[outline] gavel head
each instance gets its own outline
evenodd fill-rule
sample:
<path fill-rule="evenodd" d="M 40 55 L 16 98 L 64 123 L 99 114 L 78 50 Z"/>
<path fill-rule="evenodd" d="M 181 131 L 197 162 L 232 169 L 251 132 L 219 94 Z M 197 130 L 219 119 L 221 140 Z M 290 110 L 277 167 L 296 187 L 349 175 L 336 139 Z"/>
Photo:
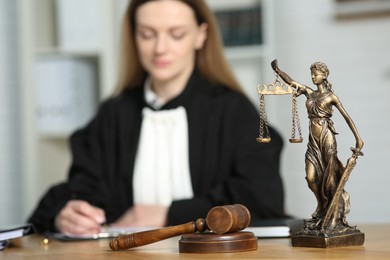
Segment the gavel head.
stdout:
<path fill-rule="evenodd" d="M 213 232 L 218 234 L 222 234 L 241 230 L 245 229 L 249 225 L 251 218 L 249 210 L 244 206 L 240 204 L 235 204 L 233 205 L 218 206 L 211 209 L 208 213 L 206 218 L 206 222 L 209 230 Z"/>

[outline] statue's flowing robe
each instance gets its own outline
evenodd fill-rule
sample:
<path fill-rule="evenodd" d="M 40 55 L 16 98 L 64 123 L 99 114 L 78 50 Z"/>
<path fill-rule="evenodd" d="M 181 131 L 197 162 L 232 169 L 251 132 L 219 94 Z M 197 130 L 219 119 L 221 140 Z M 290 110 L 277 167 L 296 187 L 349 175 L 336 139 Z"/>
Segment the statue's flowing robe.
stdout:
<path fill-rule="evenodd" d="M 333 113 L 332 106 L 325 101 L 330 93 L 322 94 L 318 93 L 314 93 L 314 95 L 309 96 L 306 103 L 308 114 L 310 120 L 308 145 L 306 155 L 306 163 L 311 163 L 315 168 L 315 179 L 318 189 L 318 193 L 317 195 L 321 202 L 320 211 L 326 212 L 336 191 L 338 185 L 344 168 L 337 155 L 337 145 L 335 135 L 337 134 L 333 125 L 333 121 L 331 119 Z M 349 196 L 347 192 L 343 191 L 340 201 L 339 214 L 333 216 L 333 218 L 340 218 L 345 221 L 345 217 L 349 212 L 350 207 L 349 202 Z M 319 127 L 321 131 L 319 136 L 314 136 L 312 128 L 314 127 Z"/>

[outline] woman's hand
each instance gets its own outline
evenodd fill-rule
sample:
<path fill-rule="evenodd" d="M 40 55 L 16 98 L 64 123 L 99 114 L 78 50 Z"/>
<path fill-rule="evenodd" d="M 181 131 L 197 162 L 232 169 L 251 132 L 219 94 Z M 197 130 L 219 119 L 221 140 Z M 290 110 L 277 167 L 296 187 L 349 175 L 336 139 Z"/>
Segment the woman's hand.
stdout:
<path fill-rule="evenodd" d="M 105 212 L 101 209 L 94 206 L 85 201 L 79 200 L 70 200 L 55 218 L 55 226 L 59 231 L 63 233 L 74 234 L 91 234 L 98 233 L 101 228 L 101 224 L 105 223 Z"/>
<path fill-rule="evenodd" d="M 118 227 L 162 227 L 166 225 L 167 219 L 168 207 L 164 206 L 154 205 L 136 205 L 126 211 L 117 221 L 111 224 L 111 226 Z"/>

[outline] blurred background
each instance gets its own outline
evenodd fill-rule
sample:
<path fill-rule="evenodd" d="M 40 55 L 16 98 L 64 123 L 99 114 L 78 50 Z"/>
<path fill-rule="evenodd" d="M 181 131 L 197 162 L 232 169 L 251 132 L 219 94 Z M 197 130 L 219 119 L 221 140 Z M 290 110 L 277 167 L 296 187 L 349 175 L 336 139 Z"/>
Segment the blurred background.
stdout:
<path fill-rule="evenodd" d="M 115 86 L 120 25 L 122 16 L 128 0 L 0 0 L 0 227 L 24 222 L 48 187 L 65 179 L 71 158 L 68 145 L 69 135 L 76 129 L 84 125 L 94 114 L 99 102 L 110 96 Z M 258 106 L 257 84 L 270 84 L 276 79 L 269 63 L 277 57 L 281 68 L 297 81 L 311 86 L 310 65 L 316 61 L 325 62 L 330 70 L 329 80 L 333 85 L 333 89 L 354 121 L 365 143 L 363 150 L 365 156 L 359 158 L 346 187 L 351 196 L 351 212 L 348 218 L 350 224 L 390 222 L 389 168 L 385 168 L 390 145 L 389 128 L 390 100 L 386 90 L 390 85 L 390 0 L 385 0 L 239 0 L 207 0 L 216 13 L 224 41 L 226 54 L 238 78 L 253 103 Z M 266 96 L 266 106 L 269 122 L 281 132 L 285 141 L 282 162 L 282 175 L 286 192 L 286 212 L 296 217 L 309 218 L 316 206 L 315 197 L 308 188 L 305 179 L 304 159 L 308 132 L 308 122 L 303 97 L 298 98 L 298 108 L 304 140 L 303 144 L 290 144 L 288 140 L 291 130 L 291 96 Z M 336 110 L 334 116 L 340 159 L 345 163 L 351 155 L 350 147 L 355 146 L 355 139 L 344 120 Z"/>

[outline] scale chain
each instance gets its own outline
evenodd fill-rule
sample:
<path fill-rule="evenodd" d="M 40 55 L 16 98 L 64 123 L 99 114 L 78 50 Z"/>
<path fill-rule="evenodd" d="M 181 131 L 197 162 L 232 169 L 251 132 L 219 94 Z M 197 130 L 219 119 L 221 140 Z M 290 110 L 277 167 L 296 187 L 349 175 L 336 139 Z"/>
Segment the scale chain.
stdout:
<path fill-rule="evenodd" d="M 293 93 L 292 100 L 292 122 L 291 137 L 290 142 L 301 142 L 302 140 L 302 136 L 300 123 L 298 114 L 297 105 L 296 93 Z M 299 134 L 299 138 L 295 138 L 296 129 L 297 129 Z"/>
<path fill-rule="evenodd" d="M 259 105 L 260 115 L 259 132 L 259 136 L 258 141 L 261 142 L 268 142 L 265 140 L 270 140 L 270 136 L 268 127 L 268 123 L 267 116 L 265 108 L 265 100 L 264 95 L 261 94 L 260 97 Z"/>

